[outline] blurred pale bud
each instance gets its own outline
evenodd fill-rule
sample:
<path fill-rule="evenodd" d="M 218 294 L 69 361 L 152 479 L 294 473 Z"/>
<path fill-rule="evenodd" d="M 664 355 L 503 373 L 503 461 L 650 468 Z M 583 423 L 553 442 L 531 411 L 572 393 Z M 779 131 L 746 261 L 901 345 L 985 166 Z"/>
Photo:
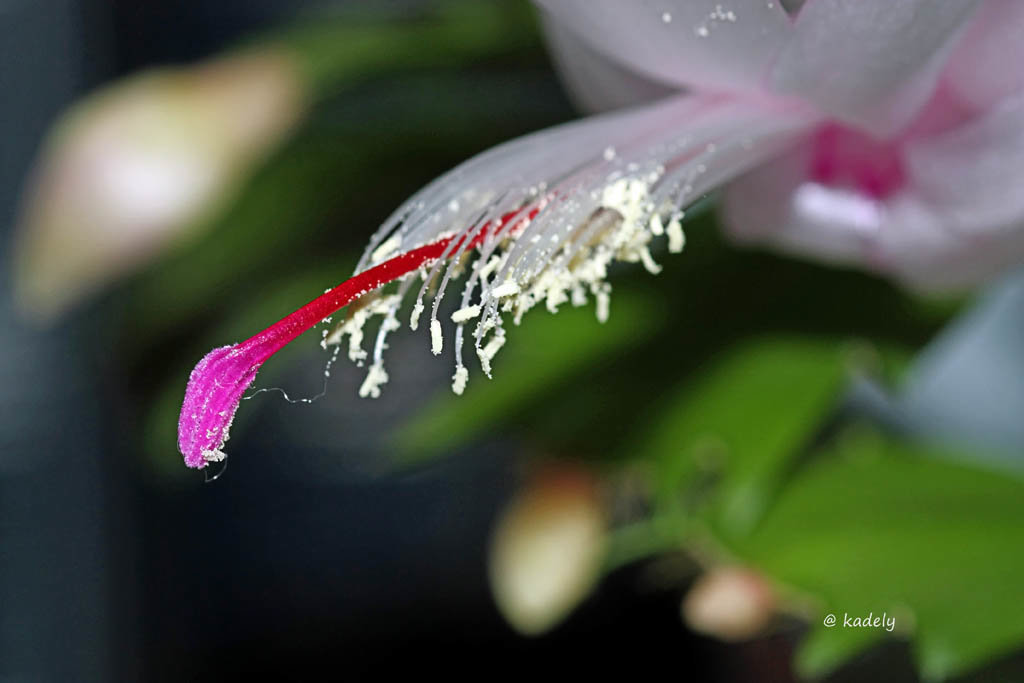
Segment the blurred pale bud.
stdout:
<path fill-rule="evenodd" d="M 255 163 L 262 159 L 298 121 L 306 106 L 305 86 L 296 63 L 284 52 L 266 50 L 236 54 L 188 68 L 148 71 L 93 94 L 67 112 L 52 131 L 38 159 L 23 202 L 15 260 L 15 286 L 21 308 L 41 319 L 51 318 L 110 281 L 142 267 L 166 247 L 183 238 L 231 195 Z"/>
<path fill-rule="evenodd" d="M 590 473 L 579 467 L 562 466 L 558 469 L 542 472 L 517 494 L 503 513 L 493 534 L 489 568 L 492 591 L 499 610 L 511 626 L 521 633 L 532 636 L 543 633 L 558 623 L 586 597 L 596 583 L 604 556 L 606 539 L 606 521 L 596 482 Z"/>
<path fill-rule="evenodd" d="M 762 632 L 772 617 L 776 604 L 773 591 L 764 578 L 753 571 L 735 567 L 724 567 L 710 570 L 696 581 L 683 601 L 682 612 L 686 623 L 694 630 L 728 641 L 746 640 Z"/>

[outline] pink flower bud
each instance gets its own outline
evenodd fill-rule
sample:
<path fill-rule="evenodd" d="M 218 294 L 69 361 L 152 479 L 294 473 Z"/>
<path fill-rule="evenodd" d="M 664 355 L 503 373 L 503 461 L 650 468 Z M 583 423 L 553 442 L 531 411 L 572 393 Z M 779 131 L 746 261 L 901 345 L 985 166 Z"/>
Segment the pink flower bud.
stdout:
<path fill-rule="evenodd" d="M 15 263 L 17 295 L 25 311 L 43 319 L 52 317 L 114 279 L 142 267 L 169 246 L 190 236 L 204 218 L 215 212 L 255 164 L 293 127 L 305 108 L 304 84 L 292 59 L 284 53 L 265 51 L 234 55 L 184 69 L 164 69 L 145 72 L 97 92 L 73 107 L 55 127 L 38 159 L 22 211 Z"/>
<path fill-rule="evenodd" d="M 604 554 L 606 538 L 605 517 L 594 478 L 580 467 L 562 466 L 538 475 L 516 495 L 502 514 L 492 536 L 489 571 L 492 591 L 499 610 L 512 627 L 523 634 L 534 635 L 545 632 L 565 618 L 594 587 Z"/>
<path fill-rule="evenodd" d="M 772 589 L 761 575 L 747 569 L 735 567 L 723 567 L 710 570 L 696 581 L 685 598 L 682 607 L 682 614 L 687 624 L 694 630 L 728 641 L 744 640 L 754 637 L 764 630 L 773 613 L 776 602 Z"/>

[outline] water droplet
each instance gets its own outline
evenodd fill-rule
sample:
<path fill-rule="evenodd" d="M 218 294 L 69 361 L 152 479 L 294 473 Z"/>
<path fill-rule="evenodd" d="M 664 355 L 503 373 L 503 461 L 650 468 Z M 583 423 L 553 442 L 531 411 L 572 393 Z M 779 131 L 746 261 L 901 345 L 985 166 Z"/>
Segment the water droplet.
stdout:
<path fill-rule="evenodd" d="M 616 151 L 614 147 L 608 146 L 610 147 L 606 147 L 603 153 L 603 157 L 606 161 L 610 161 L 614 159 L 616 155 Z"/>
<path fill-rule="evenodd" d="M 707 26 L 702 24 L 698 26 L 694 29 L 695 34 L 699 37 L 707 37 L 709 34 L 709 30 Z"/>
<path fill-rule="evenodd" d="M 449 210 L 454 213 L 459 211 L 460 206 L 458 200 L 452 199 L 448 205 Z"/>
<path fill-rule="evenodd" d="M 662 21 L 667 24 L 671 22 L 672 21 L 672 17 L 671 13 L 665 11 L 662 15 Z"/>

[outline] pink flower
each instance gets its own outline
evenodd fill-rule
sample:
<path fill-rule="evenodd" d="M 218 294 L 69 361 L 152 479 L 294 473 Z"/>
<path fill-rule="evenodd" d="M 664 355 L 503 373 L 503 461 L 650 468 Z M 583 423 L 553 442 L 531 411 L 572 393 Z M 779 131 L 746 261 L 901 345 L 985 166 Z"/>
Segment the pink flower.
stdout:
<path fill-rule="evenodd" d="M 246 342 L 214 351 L 200 362 L 189 381 L 179 429 L 179 445 L 190 467 L 220 458 L 239 399 L 266 358 L 301 332 L 356 298 L 347 318 L 323 339 L 326 345 L 349 337 L 349 358 L 371 364 L 360 394 L 376 396 L 387 379 L 381 355 L 411 286 L 418 285 L 409 326 L 417 328 L 429 287 L 436 286 L 429 319 L 433 351 L 440 354 L 447 344 L 437 305 L 454 278 L 463 277 L 459 308 L 452 316 L 453 389 L 460 394 L 469 375 L 462 349 L 468 332 L 485 375 L 505 338 L 505 326 L 539 303 L 549 309 L 595 301 L 599 320 L 608 314 L 607 266 L 614 260 L 638 262 L 657 273 L 650 246 L 664 239 L 671 253 L 683 249 L 683 209 L 695 200 L 724 185 L 724 216 L 730 233 L 741 241 L 766 243 L 830 260 L 857 264 L 919 286 L 946 287 L 972 284 L 1024 259 L 1024 196 L 1017 188 L 1024 166 L 1024 59 L 1024 4 L 1010 0 L 809 0 L 791 17 L 777 0 L 540 0 L 554 56 L 579 102 L 596 111 L 658 100 L 532 134 L 485 152 L 432 182 L 395 211 L 371 239 L 353 278 Z M 371 357 L 362 347 L 364 325 L 376 315 L 381 318 Z"/>

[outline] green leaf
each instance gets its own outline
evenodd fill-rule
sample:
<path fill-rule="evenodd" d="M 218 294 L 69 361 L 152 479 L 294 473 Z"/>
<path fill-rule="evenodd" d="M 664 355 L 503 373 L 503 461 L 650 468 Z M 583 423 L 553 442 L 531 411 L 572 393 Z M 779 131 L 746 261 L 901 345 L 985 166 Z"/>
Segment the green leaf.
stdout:
<path fill-rule="evenodd" d="M 656 462 L 663 504 L 675 507 L 684 485 L 703 469 L 719 472 L 722 478 L 716 493 L 721 522 L 734 533 L 742 533 L 756 522 L 793 458 L 819 429 L 823 419 L 833 408 L 845 379 L 842 345 L 830 340 L 789 337 L 767 337 L 744 342 L 721 355 L 695 377 L 684 382 L 675 395 L 662 402 L 663 407 L 641 450 Z"/>
<path fill-rule="evenodd" d="M 926 679 L 939 679 L 959 673 L 1020 646 L 1024 638 L 1024 612 L 1016 608 L 1024 595 L 1024 526 L 1019 521 L 1024 482 L 1006 475 L 952 463 L 920 449 L 869 435 L 858 435 L 841 441 L 790 481 L 752 535 L 732 542 L 733 551 L 780 582 L 821 599 L 824 613 L 835 613 L 840 624 L 827 636 L 814 636 L 797 659 L 805 673 L 821 674 L 861 647 L 862 629 L 842 628 L 842 618 L 885 613 L 896 618 L 895 631 L 876 634 L 885 637 L 912 635 L 919 670 Z"/>
<path fill-rule="evenodd" d="M 480 376 L 470 382 L 463 396 L 458 397 L 445 390 L 399 431 L 396 440 L 403 461 L 414 462 L 450 451 L 505 423 L 527 407 L 541 401 L 556 388 L 573 380 L 586 381 L 580 374 L 602 359 L 624 352 L 648 338 L 657 328 L 659 319 L 644 301 L 619 291 L 612 299 L 612 315 L 603 326 L 595 320 L 592 307 L 572 308 L 566 306 L 554 317 L 541 309 L 528 314 L 520 327 L 509 330 L 507 343 L 495 359 L 493 383 Z"/>
<path fill-rule="evenodd" d="M 535 55 L 541 46 L 535 18 L 527 3 L 507 0 L 483 3 L 466 0 L 454 0 L 441 4 L 422 14 L 412 16 L 406 11 L 398 13 L 370 5 L 352 8 L 333 20 L 303 21 L 277 35 L 267 36 L 264 40 L 281 43 L 295 53 L 316 97 L 329 96 L 357 81 L 369 79 L 400 69 L 421 69 L 462 66 L 504 54 L 532 51 Z"/>

